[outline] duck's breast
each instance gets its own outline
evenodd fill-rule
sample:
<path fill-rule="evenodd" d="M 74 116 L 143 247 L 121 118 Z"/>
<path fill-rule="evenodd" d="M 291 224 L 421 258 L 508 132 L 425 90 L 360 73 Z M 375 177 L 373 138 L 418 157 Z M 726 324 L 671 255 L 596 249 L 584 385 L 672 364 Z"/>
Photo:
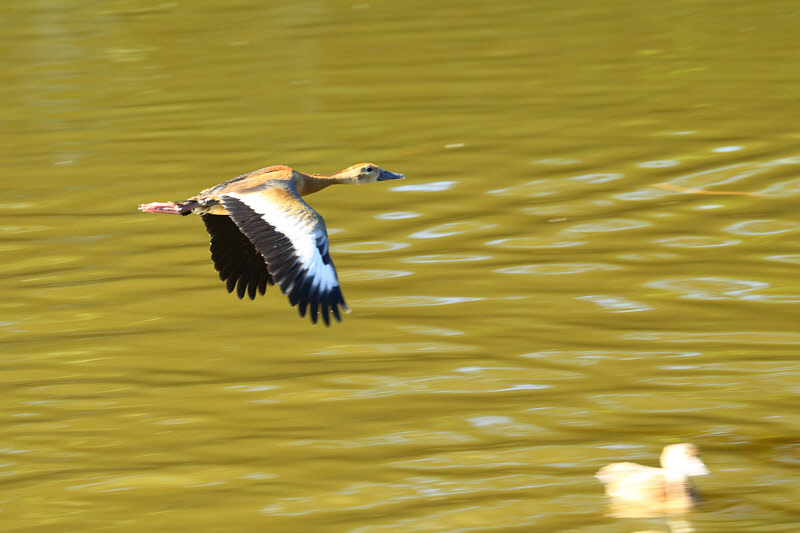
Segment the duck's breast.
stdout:
<path fill-rule="evenodd" d="M 635 502 L 645 502 L 662 503 L 666 500 L 665 485 L 665 478 L 663 470 L 634 463 L 615 463 L 602 468 L 596 475 L 605 486 L 607 494 L 616 501 Z"/>

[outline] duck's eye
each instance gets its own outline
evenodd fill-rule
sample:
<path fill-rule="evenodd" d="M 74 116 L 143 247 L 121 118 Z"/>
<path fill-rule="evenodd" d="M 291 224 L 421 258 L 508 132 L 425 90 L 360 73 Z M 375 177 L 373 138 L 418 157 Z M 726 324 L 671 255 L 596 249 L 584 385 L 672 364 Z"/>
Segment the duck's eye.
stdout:
<path fill-rule="evenodd" d="M 370 173 L 373 172 L 374 168 L 375 167 L 369 166 L 368 166 L 364 168 L 364 172 L 366 173 Z"/>

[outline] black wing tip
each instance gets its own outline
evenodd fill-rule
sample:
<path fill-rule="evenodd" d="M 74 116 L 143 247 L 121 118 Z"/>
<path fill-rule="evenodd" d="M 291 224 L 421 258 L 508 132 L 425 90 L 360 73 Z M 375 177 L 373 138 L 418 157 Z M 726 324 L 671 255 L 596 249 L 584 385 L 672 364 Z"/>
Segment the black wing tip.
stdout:
<path fill-rule="evenodd" d="M 301 292 L 297 293 L 293 291 L 288 297 L 290 305 L 297 306 L 299 316 L 304 319 L 307 313 L 312 324 L 323 322 L 327 328 L 334 322 L 342 323 L 342 312 L 348 314 L 352 311 L 346 304 L 340 289 L 336 287 L 329 293 L 325 295 L 312 294 L 309 298 L 307 285 L 301 284 Z M 227 293 L 234 293 L 242 301 L 247 295 L 250 300 L 255 300 L 259 293 L 264 296 L 267 285 L 272 285 L 272 283 L 265 283 L 265 280 L 249 280 L 231 277 L 220 281 L 225 282 Z"/>
<path fill-rule="evenodd" d="M 321 295 L 314 294 L 309 298 L 307 294 L 297 302 L 293 302 L 291 296 L 289 299 L 290 304 L 298 307 L 298 313 L 301 318 L 305 318 L 307 313 L 312 324 L 323 322 L 327 328 L 335 321 L 337 323 L 342 323 L 342 311 L 349 314 L 351 310 L 346 304 L 338 286 L 327 294 Z"/>

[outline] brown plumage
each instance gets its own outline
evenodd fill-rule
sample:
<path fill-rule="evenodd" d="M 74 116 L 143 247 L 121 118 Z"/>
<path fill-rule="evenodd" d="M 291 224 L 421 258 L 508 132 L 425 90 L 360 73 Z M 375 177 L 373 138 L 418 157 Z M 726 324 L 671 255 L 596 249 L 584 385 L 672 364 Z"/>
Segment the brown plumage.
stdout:
<path fill-rule="evenodd" d="M 187 215 L 193 213 L 201 215 L 211 239 L 212 260 L 221 280 L 226 282 L 228 292 L 236 290 L 240 300 L 246 294 L 254 300 L 258 292 L 263 295 L 268 285 L 277 284 L 303 318 L 308 310 L 312 323 L 316 323 L 319 315 L 327 326 L 331 315 L 341 323 L 340 309 L 349 312 L 340 289 L 335 268 L 328 252 L 328 239 L 324 219 L 300 198 L 334 184 L 363 184 L 386 180 L 403 179 L 403 175 L 385 171 L 370 163 L 362 163 L 330 175 L 304 174 L 285 166 L 272 166 L 245 174 L 203 191 L 198 195 L 181 202 L 157 202 L 140 205 L 139 209 L 145 212 Z"/>
<path fill-rule="evenodd" d="M 596 476 L 605 486 L 607 495 L 612 498 L 612 514 L 617 516 L 632 517 L 654 516 L 660 514 L 686 511 L 699 502 L 699 497 L 689 480 L 690 477 L 708 475 L 709 472 L 699 457 L 697 447 L 688 443 L 666 445 L 661 455 L 661 468 L 655 468 L 628 462 L 610 464 L 599 470 Z"/>

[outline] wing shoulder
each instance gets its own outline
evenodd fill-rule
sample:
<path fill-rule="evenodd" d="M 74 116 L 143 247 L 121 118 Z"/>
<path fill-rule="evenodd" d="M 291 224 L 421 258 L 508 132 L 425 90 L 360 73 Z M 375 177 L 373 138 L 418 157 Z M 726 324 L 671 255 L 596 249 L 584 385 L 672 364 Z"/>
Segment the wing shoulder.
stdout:
<path fill-rule="evenodd" d="M 222 194 L 244 191 L 255 188 L 262 187 L 267 187 L 270 182 L 290 179 L 293 175 L 294 171 L 289 167 L 281 165 L 267 167 L 243 174 L 201 192 L 198 196 L 218 196 Z"/>

